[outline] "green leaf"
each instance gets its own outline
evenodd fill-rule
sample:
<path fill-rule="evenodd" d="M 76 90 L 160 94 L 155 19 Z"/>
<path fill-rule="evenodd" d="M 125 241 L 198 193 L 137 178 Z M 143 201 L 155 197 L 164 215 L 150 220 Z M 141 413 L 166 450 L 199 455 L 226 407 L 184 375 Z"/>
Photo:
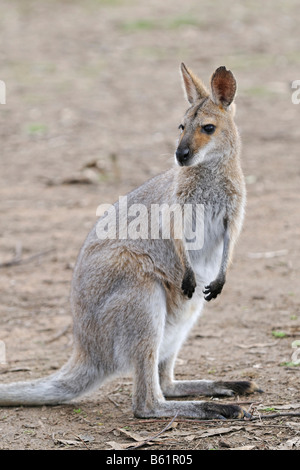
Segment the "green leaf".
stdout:
<path fill-rule="evenodd" d="M 287 333 L 286 333 L 282 331 L 272 331 L 272 335 L 277 338 L 283 338 L 287 336 Z"/>

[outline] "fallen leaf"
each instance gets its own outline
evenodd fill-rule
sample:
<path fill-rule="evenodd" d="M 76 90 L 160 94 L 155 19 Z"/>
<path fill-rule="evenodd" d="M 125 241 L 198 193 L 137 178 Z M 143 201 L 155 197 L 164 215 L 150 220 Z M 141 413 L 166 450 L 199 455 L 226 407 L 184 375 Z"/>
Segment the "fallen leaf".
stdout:
<path fill-rule="evenodd" d="M 242 426 L 232 426 L 230 427 L 225 427 L 210 429 L 197 433 L 197 437 L 202 437 L 200 438 L 206 437 L 210 437 L 216 435 L 224 434 L 235 431 L 239 431 L 245 428 Z"/>
<path fill-rule="evenodd" d="M 269 347 L 275 345 L 279 344 L 278 343 L 274 341 L 275 342 L 267 343 L 255 343 L 247 345 L 243 344 L 235 344 L 240 348 L 245 349 L 256 348 L 260 348 Z"/>
<path fill-rule="evenodd" d="M 154 445 L 158 442 L 147 441 L 143 440 L 137 444 L 131 443 L 133 442 L 127 443 L 119 443 L 115 441 L 109 441 L 105 443 L 109 445 L 115 450 L 124 450 L 132 448 L 134 448 L 138 445 L 140 447 L 143 445 L 147 445 L 149 446 Z"/>
<path fill-rule="evenodd" d="M 68 445 L 76 445 L 80 444 L 80 441 L 78 440 L 71 440 L 65 439 L 55 438 L 55 443 L 58 444 L 62 444 L 67 446 Z"/>
<path fill-rule="evenodd" d="M 300 403 L 294 403 L 296 404 L 279 405 L 273 405 L 273 408 L 277 410 L 282 410 L 299 409 L 300 407 Z"/>
<path fill-rule="evenodd" d="M 236 432 L 241 430 L 244 429 L 244 426 L 233 426 L 229 427 L 212 428 L 205 430 L 191 433 L 189 432 L 184 431 L 182 432 L 178 431 L 178 432 L 172 434 L 172 437 L 182 437 L 188 442 L 198 438 L 204 438 L 213 436 L 217 435 L 226 434 L 232 432 Z"/>
<path fill-rule="evenodd" d="M 296 422 L 287 422 L 286 425 L 292 427 L 290 428 L 294 428 L 299 429 L 300 427 L 300 423 Z"/>
<path fill-rule="evenodd" d="M 81 434 L 80 436 L 79 434 L 79 437 L 82 441 L 87 442 L 92 442 L 96 439 L 94 437 L 86 434 L 85 435 Z"/>
<path fill-rule="evenodd" d="M 286 441 L 286 442 L 279 445 L 278 447 L 272 449 L 289 450 L 293 448 L 300 448 L 300 439 L 299 437 L 295 437 L 295 438 L 290 439 Z"/>
<path fill-rule="evenodd" d="M 184 437 L 184 440 L 188 442 L 189 442 L 197 438 L 197 435 L 195 434 L 191 434 L 189 435 Z"/>
<path fill-rule="evenodd" d="M 105 443 L 109 445 L 115 450 L 124 450 L 131 446 L 133 444 L 126 444 L 118 443 L 114 441 L 109 441 Z"/>
<path fill-rule="evenodd" d="M 257 446 L 253 445 L 247 445 L 245 446 L 238 447 L 232 448 L 229 449 L 231 450 L 251 450 L 255 448 Z"/>
<path fill-rule="evenodd" d="M 142 436 L 137 433 L 130 431 L 127 430 L 122 428 L 118 428 L 118 431 L 120 431 L 120 433 L 124 434 L 129 437 L 133 439 L 133 440 L 137 442 L 141 442 L 146 440 L 145 436 Z M 151 437 L 150 434 L 149 437 Z"/>
<path fill-rule="evenodd" d="M 137 433 L 127 430 L 123 428 L 118 428 L 119 432 L 124 434 L 132 439 L 138 443 L 134 445 L 130 443 L 129 444 L 123 443 L 120 444 L 113 441 L 106 442 L 116 450 L 141 447 L 144 445 L 153 445 L 160 441 L 161 441 L 161 437 L 157 442 L 157 438 L 166 431 L 178 425 L 174 421 L 177 415 L 175 415 L 169 424 L 163 429 L 159 432 L 154 435 L 149 435 L 149 437 L 144 435 L 142 436 Z M 154 441 L 156 442 L 151 442 Z"/>

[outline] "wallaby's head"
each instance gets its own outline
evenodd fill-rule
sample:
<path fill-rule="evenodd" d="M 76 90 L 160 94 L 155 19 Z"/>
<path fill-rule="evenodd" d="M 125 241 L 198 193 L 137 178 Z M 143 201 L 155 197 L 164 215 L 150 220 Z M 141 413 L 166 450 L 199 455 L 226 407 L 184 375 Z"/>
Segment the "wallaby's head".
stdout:
<path fill-rule="evenodd" d="M 236 93 L 236 81 L 231 71 L 227 70 L 224 66 L 218 68 L 213 74 L 211 78 L 211 92 L 209 92 L 200 79 L 193 74 L 194 73 L 181 63 L 181 70 L 184 90 L 188 101 L 191 105 L 185 114 L 182 122 L 179 127 L 181 131 L 175 156 L 178 164 L 182 166 L 193 166 L 203 162 L 215 159 L 219 159 L 235 151 L 238 144 L 238 134 L 233 120 L 235 108 L 233 101 Z"/>

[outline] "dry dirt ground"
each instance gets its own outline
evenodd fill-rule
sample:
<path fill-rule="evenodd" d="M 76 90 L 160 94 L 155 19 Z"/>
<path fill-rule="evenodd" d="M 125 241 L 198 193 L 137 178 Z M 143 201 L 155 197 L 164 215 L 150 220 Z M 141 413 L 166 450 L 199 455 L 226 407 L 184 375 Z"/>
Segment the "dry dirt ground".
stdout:
<path fill-rule="evenodd" d="M 291 82 L 300 78 L 299 1 L 225 1 L 163 0 L 107 0 L 67 1 L 2 0 L 0 7 L 0 79 L 6 83 L 6 104 L 0 104 L 1 166 L 0 303 L 0 339 L 6 344 L 6 363 L 0 369 L 1 383 L 45 376 L 60 367 L 69 357 L 72 347 L 72 322 L 69 304 L 69 291 L 73 265 L 84 238 L 96 219 L 97 205 L 113 201 L 147 179 L 172 165 L 178 125 L 186 108 L 178 72 L 180 62 L 184 61 L 207 82 L 217 66 L 224 65 L 234 72 L 239 84 L 237 120 L 243 142 L 243 167 L 247 181 L 248 199 L 246 220 L 224 291 L 220 297 L 206 306 L 205 312 L 181 351 L 175 367 L 179 378 L 254 379 L 265 393 L 233 398 L 226 401 L 244 401 L 256 419 L 252 421 L 201 422 L 178 419 L 165 431 L 168 420 L 137 420 L 131 412 L 131 377 L 116 379 L 97 392 L 69 405 L 52 407 L 0 409 L 0 449 L 64 450 L 111 449 L 139 445 L 145 450 L 260 449 L 300 449 L 299 355 L 292 347 L 293 341 L 300 340 L 299 261 L 300 240 L 299 191 L 300 174 L 299 153 L 300 105 L 293 104 Z"/>

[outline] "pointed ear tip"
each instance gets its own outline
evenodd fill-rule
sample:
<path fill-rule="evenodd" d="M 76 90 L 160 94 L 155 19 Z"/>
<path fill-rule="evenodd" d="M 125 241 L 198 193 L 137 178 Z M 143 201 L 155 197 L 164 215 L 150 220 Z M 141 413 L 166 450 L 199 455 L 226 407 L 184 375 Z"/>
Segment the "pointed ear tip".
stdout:
<path fill-rule="evenodd" d="M 187 69 L 186 64 L 185 66 L 184 62 L 181 62 L 180 67 L 181 71 L 184 71 L 182 70 L 186 71 Z"/>

